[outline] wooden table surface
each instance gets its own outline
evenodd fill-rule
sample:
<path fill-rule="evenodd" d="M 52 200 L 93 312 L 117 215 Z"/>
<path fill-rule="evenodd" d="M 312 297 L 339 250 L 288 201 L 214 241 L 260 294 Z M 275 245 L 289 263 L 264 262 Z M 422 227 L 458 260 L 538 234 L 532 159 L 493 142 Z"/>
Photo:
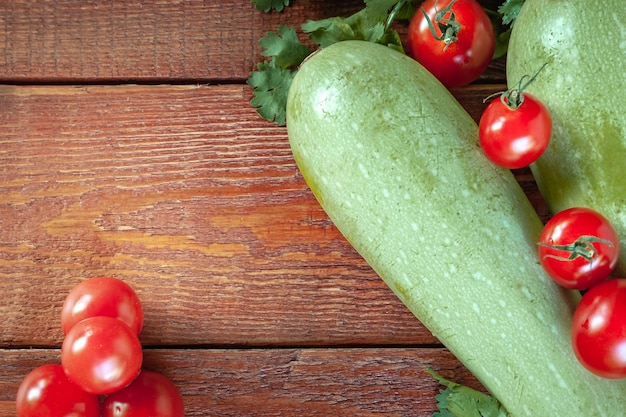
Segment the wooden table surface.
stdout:
<path fill-rule="evenodd" d="M 452 380 L 480 388 L 480 384 L 407 310 L 332 225 L 308 189 L 292 158 L 285 129 L 263 121 L 249 105 L 252 91 L 244 82 L 260 58 L 259 39 L 282 23 L 298 26 L 306 20 L 347 14 L 362 8 L 361 0 L 296 0 L 282 13 L 261 13 L 245 0 L 151 2 L 146 0 L 76 1 L 3 2 L 0 8 L 0 289 L 0 416 L 14 416 L 14 398 L 21 379 L 37 365 L 60 362 L 60 311 L 65 295 L 78 281 L 101 275 L 115 276 L 129 282 L 139 294 L 145 310 L 145 327 L 141 336 L 145 354 L 144 368 L 161 372 L 171 378 L 182 392 L 188 416 L 429 416 L 437 409 L 434 397 L 440 387 L 425 371 L 430 366 Z M 483 106 L 482 98 L 504 87 L 504 61 L 499 59 L 474 85 L 452 91 L 477 121 Z M 541 214 L 547 213 L 529 172 L 521 169 L 516 176 Z"/>

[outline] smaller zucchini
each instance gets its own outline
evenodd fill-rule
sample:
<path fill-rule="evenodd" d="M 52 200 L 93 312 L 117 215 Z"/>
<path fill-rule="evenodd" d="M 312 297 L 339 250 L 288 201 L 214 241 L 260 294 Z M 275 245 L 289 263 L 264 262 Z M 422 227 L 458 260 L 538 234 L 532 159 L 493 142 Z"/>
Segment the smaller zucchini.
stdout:
<path fill-rule="evenodd" d="M 622 248 L 626 248 L 626 181 L 623 176 L 626 159 L 626 94 L 622 91 L 626 83 L 626 3 L 622 0 L 606 0 L 599 2 L 584 0 L 526 0 L 512 29 L 507 58 L 507 79 L 512 86 L 525 75 L 534 73 L 545 64 L 539 76 L 528 86 L 527 91 L 542 100 L 550 111 L 553 123 L 552 138 L 546 152 L 530 167 L 550 212 L 555 213 L 576 206 L 591 207 L 606 216 L 617 230 Z M 626 277 L 626 249 L 618 261 L 615 276 Z M 597 30 L 599 21 L 608 30 Z"/>
<path fill-rule="evenodd" d="M 536 241 L 543 225 L 510 171 L 495 166 L 484 157 L 477 142 L 477 125 L 448 91 L 417 62 L 388 47 L 361 41 L 343 41 L 322 50 L 303 63 L 290 88 L 287 106 L 287 130 L 293 154 L 306 181 L 335 225 L 422 323 L 453 352 L 514 417 L 623 417 L 626 382 L 601 380 L 584 369 L 575 359 L 570 342 L 571 317 L 580 295 L 557 287 L 542 270 L 536 259 Z"/>

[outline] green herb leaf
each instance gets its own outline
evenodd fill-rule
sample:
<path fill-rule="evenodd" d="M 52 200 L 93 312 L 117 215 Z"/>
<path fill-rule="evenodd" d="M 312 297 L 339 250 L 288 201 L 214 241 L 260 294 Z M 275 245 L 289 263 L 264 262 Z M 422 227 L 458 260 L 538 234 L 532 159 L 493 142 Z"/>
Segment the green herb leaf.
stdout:
<path fill-rule="evenodd" d="M 508 49 L 508 45 L 511 33 L 512 28 L 509 27 L 509 29 L 502 31 L 496 31 L 496 46 L 494 52 L 493 59 L 497 59 L 507 54 Z"/>
<path fill-rule="evenodd" d="M 506 25 L 513 23 L 517 17 L 522 6 L 525 0 L 505 0 L 503 4 L 498 8 L 498 12 L 502 15 L 502 23 Z"/>
<path fill-rule="evenodd" d="M 271 57 L 276 66 L 283 69 L 290 67 L 299 65 L 312 51 L 308 47 L 301 43 L 293 27 L 285 25 L 280 25 L 278 29 L 278 34 L 270 32 L 265 37 L 260 40 L 260 44 L 264 49 L 262 56 Z"/>
<path fill-rule="evenodd" d="M 439 382 L 447 388 L 441 391 L 436 397 L 439 411 L 433 414 L 433 417 L 511 417 L 500 403 L 495 398 L 469 387 L 455 383 L 444 378 L 431 369 L 427 371 Z"/>
<path fill-rule="evenodd" d="M 386 18 L 388 11 L 400 1 L 397 0 L 365 0 L 366 8 L 368 8 L 371 13 L 375 15 L 381 16 L 382 18 Z"/>
<path fill-rule="evenodd" d="M 255 4 L 257 10 L 265 12 L 269 12 L 273 9 L 280 12 L 284 9 L 284 7 L 289 5 L 290 0 L 251 0 L 252 4 Z"/>
<path fill-rule="evenodd" d="M 512 29 L 512 25 L 504 24 L 503 21 L 503 16 L 498 12 L 489 9 L 485 9 L 490 19 L 495 33 L 495 37 L 496 43 L 492 59 L 496 59 L 506 55 L 508 49 L 508 45 Z"/>
<path fill-rule="evenodd" d="M 284 125 L 286 121 L 286 108 L 287 96 L 292 80 L 298 70 L 294 69 L 312 52 L 308 47 L 301 43 L 294 28 L 286 25 L 279 25 L 278 34 L 271 32 L 259 41 L 264 49 L 262 55 L 270 58 L 269 62 L 262 62 L 258 64 L 258 71 L 252 72 L 247 82 L 254 90 L 253 97 L 250 102 L 251 106 L 256 107 L 260 116 L 269 121 L 274 121 L 279 125 Z"/>
<path fill-rule="evenodd" d="M 324 48 L 334 43 L 346 40 L 358 38 L 353 29 L 349 23 L 342 17 L 333 17 L 318 21 L 310 20 L 303 24 L 302 28 L 305 33 L 308 33 L 310 38 L 317 44 Z"/>
<path fill-rule="evenodd" d="M 323 48 L 337 42 L 348 40 L 363 40 L 392 46 L 402 51 L 402 43 L 399 36 L 395 30 L 388 29 L 385 24 L 387 16 L 386 11 L 380 15 L 378 8 L 371 9 L 367 7 L 346 18 L 340 17 L 334 17 L 318 21 L 309 21 L 302 25 L 303 32 L 308 33 L 312 41 L 318 44 Z"/>
<path fill-rule="evenodd" d="M 263 49 L 262 55 L 270 59 L 258 64 L 258 71 L 251 72 L 247 83 L 255 90 L 250 103 L 264 119 L 275 122 L 279 125 L 284 125 L 286 121 L 286 105 L 289 88 L 299 66 L 312 51 L 300 41 L 294 28 L 286 25 L 280 25 L 277 33 L 269 32 L 260 42 Z M 312 42 L 323 48 L 340 41 L 349 40 L 362 40 L 379 43 L 403 52 L 402 42 L 397 31 L 389 28 L 390 22 L 403 16 L 410 16 L 419 0 L 365 0 L 366 7 L 348 17 L 334 17 L 317 21 L 310 20 L 302 25 L 302 30 L 307 33 Z M 252 0 L 259 10 L 282 10 L 283 6 L 289 4 L 289 0 Z"/>
<path fill-rule="evenodd" d="M 367 7 L 348 17 L 334 17 L 318 21 L 308 21 L 302 25 L 303 31 L 309 34 L 310 39 L 324 48 L 334 43 L 347 40 L 370 40 L 371 35 L 381 37 L 382 35 L 374 33 L 374 27 L 382 22 L 386 14 L 386 10 L 381 14 Z"/>
<path fill-rule="evenodd" d="M 257 113 L 266 120 L 271 121 L 275 121 L 280 127 L 286 124 L 286 107 L 289 88 L 297 70 L 279 68 L 272 62 L 262 62 L 258 64 L 258 71 L 252 72 L 247 81 L 248 85 L 254 88 L 254 92 L 253 97 L 250 102 L 251 106 L 257 107 Z"/>

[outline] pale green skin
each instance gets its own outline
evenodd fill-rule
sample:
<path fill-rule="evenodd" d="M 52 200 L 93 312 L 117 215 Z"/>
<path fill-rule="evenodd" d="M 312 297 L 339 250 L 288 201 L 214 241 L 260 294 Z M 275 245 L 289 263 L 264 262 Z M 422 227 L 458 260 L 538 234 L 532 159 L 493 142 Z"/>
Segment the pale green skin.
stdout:
<path fill-rule="evenodd" d="M 512 31 L 507 58 L 507 77 L 510 88 L 517 83 L 524 74 L 534 75 L 542 65 L 547 64 L 526 90 L 546 103 L 553 120 L 553 133 L 549 147 L 544 154 L 531 168 L 542 194 L 553 213 L 575 206 L 591 207 L 601 212 L 613 223 L 621 239 L 622 254 L 616 275 L 626 277 L 626 90 L 626 2 L 622 0 L 604 0 L 600 2 L 585 0 L 526 0 Z"/>
<path fill-rule="evenodd" d="M 415 61 L 385 46 L 359 41 L 345 41 L 324 49 L 305 62 L 290 87 L 287 112 L 288 135 L 296 161 L 312 191 L 337 227 L 419 320 L 501 401 L 513 417 L 570 417 L 623 416 L 626 399 L 626 382 L 600 379 L 584 369 L 575 358 L 570 343 L 570 322 L 579 295 L 559 288 L 546 276 L 537 261 L 536 242 L 542 223 L 510 171 L 497 167 L 484 157 L 477 143 L 477 126 L 452 95 Z"/>

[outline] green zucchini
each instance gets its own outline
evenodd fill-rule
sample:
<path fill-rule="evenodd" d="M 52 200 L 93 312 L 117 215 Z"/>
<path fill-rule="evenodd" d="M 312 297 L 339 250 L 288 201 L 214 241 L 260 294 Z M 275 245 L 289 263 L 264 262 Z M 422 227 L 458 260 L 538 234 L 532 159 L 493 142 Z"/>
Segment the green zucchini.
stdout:
<path fill-rule="evenodd" d="M 491 164 L 479 149 L 476 124 L 454 98 L 430 73 L 409 57 L 384 46 L 361 41 L 344 41 L 320 50 L 303 64 L 290 87 L 287 105 L 287 130 L 294 157 L 307 183 L 335 225 L 411 311 L 459 359 L 505 407 L 511 416 L 554 417 L 622 417 L 626 391 L 626 382 L 601 380 L 584 369 L 575 359 L 570 342 L 570 319 L 580 295 L 558 287 L 547 277 L 536 260 L 536 241 L 543 224 L 510 171 Z"/>
<path fill-rule="evenodd" d="M 541 99 L 552 113 L 553 133 L 549 147 L 539 160 L 530 166 L 549 209 L 554 213 L 575 206 L 591 207 L 605 215 L 614 225 L 620 238 L 622 248 L 626 248 L 626 180 L 623 176 L 626 165 L 626 94 L 623 90 L 626 85 L 626 8 L 623 0 L 606 0 L 599 2 L 584 0 L 526 0 L 514 25 L 510 40 L 507 61 L 507 79 L 511 85 L 518 83 L 521 76 L 535 74 L 543 64 L 547 65 L 525 90 Z M 626 277 L 626 256 L 621 255 L 615 275 Z"/>

